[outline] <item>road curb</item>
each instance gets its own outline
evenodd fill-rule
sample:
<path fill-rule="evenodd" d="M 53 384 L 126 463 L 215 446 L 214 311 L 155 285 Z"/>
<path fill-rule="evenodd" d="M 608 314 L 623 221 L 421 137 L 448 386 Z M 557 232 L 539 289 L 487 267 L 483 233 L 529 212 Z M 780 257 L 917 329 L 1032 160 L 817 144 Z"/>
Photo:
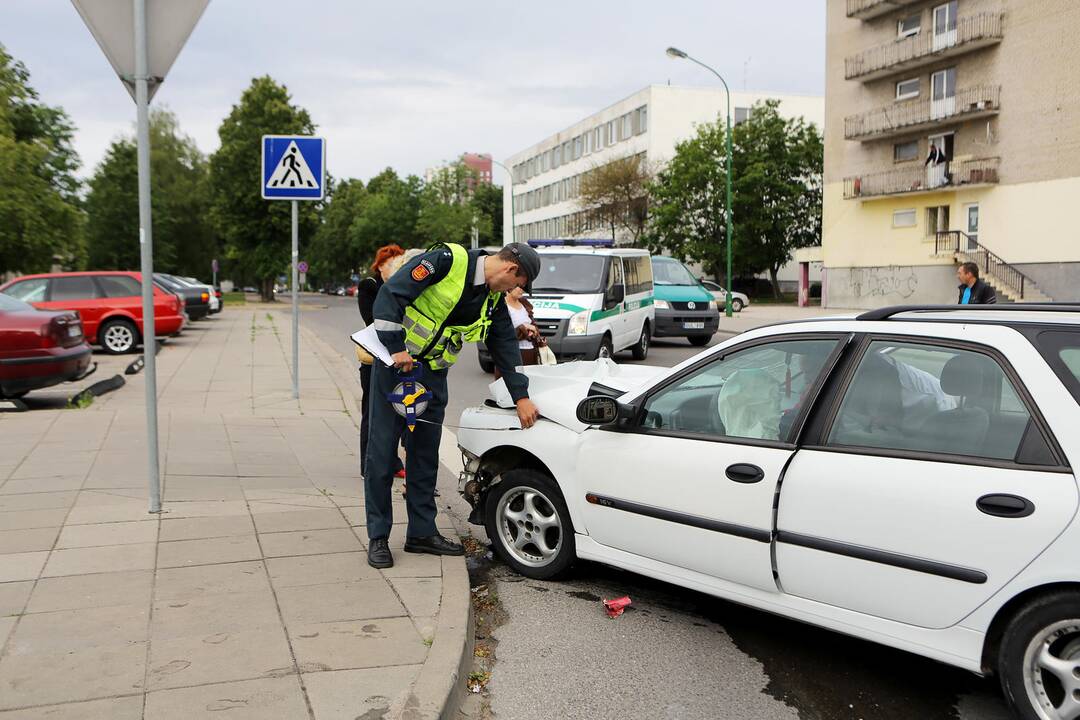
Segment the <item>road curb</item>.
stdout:
<path fill-rule="evenodd" d="M 474 640 L 470 584 L 464 557 L 442 557 L 441 593 L 437 624 L 428 654 L 410 690 L 392 706 L 387 716 L 396 720 L 448 720 L 456 716 L 464 694 L 464 679 L 471 664 Z M 336 351 L 312 331 L 301 327 L 301 333 L 314 350 L 341 394 L 351 418 L 359 428 L 360 419 L 358 382 L 347 369 L 347 364 Z"/>

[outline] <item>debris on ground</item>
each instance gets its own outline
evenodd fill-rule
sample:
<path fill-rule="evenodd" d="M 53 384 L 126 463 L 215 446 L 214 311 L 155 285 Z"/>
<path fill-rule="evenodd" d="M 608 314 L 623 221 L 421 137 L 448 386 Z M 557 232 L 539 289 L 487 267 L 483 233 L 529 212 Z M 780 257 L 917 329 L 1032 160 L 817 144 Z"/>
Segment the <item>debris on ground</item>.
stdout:
<path fill-rule="evenodd" d="M 480 693 L 489 681 L 491 676 L 490 672 L 482 671 L 474 671 L 468 676 L 467 685 L 468 688 L 471 693 Z"/>
<path fill-rule="evenodd" d="M 628 595 L 615 599 L 602 601 L 607 613 L 610 618 L 618 618 L 632 602 Z"/>

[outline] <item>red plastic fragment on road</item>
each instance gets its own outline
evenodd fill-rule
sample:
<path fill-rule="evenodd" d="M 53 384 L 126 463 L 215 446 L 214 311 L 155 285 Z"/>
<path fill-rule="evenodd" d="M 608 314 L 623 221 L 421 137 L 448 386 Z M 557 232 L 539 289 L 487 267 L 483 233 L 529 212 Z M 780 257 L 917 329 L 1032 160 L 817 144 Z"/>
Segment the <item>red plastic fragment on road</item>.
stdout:
<path fill-rule="evenodd" d="M 632 602 L 628 595 L 620 598 L 609 600 L 602 600 L 609 618 L 618 618 Z"/>

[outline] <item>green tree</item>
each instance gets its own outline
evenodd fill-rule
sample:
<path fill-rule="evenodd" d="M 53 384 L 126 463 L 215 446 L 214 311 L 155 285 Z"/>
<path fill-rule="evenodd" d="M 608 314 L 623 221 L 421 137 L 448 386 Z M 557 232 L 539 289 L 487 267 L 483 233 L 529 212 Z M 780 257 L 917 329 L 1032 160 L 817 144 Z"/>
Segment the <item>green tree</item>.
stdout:
<path fill-rule="evenodd" d="M 478 183 L 478 173 L 462 163 L 458 162 L 438 170 L 424 186 L 420 198 L 420 209 L 417 226 L 418 234 L 429 244 L 437 242 L 454 242 L 467 246 L 471 245 L 474 224 L 480 237 L 492 237 L 492 219 L 474 204 L 474 189 Z"/>
<path fill-rule="evenodd" d="M 155 109 L 150 115 L 151 193 L 155 269 L 187 276 L 206 276 L 216 252 L 216 238 L 209 219 L 208 163 L 191 138 L 182 134 L 175 115 L 164 109 Z M 90 189 L 86 200 L 88 253 L 91 266 L 102 268 L 138 269 L 140 262 L 136 144 L 134 138 L 124 137 L 113 142 L 89 183 Z"/>
<path fill-rule="evenodd" d="M 353 246 L 352 225 L 362 212 L 363 203 L 367 194 L 363 181 L 350 179 L 334 184 L 329 190 L 329 198 L 323 213 L 322 221 L 311 243 L 311 275 L 324 283 L 346 279 L 358 265 L 359 257 Z"/>
<path fill-rule="evenodd" d="M 213 196 L 211 216 L 219 236 L 225 245 L 229 267 L 238 278 L 258 281 L 263 301 L 272 301 L 274 277 L 287 271 L 290 261 L 291 233 L 291 210 L 288 202 L 262 200 L 259 190 L 261 183 L 261 137 L 266 134 L 312 135 L 316 129 L 307 111 L 293 104 L 287 89 L 268 76 L 255 78 L 219 128 L 220 147 L 210 160 L 210 185 Z M 301 241 L 312 238 L 318 226 L 321 203 L 301 202 L 299 212 Z"/>
<path fill-rule="evenodd" d="M 79 181 L 73 176 L 80 163 L 71 143 L 74 127 L 62 109 L 43 104 L 29 82 L 29 71 L 0 45 L 0 273 L 45 271 L 55 264 L 70 268 L 81 266 L 85 260 L 83 237 L 83 216 L 78 202 Z"/>
<path fill-rule="evenodd" d="M 482 183 L 477 185 L 473 198 L 473 203 L 480 215 L 489 219 L 491 226 L 490 233 L 480 233 L 480 245 L 502 245 L 503 231 L 503 188 L 489 183 Z"/>
<path fill-rule="evenodd" d="M 616 237 L 617 230 L 623 230 L 633 244 L 637 244 L 644 231 L 648 214 L 650 184 L 653 178 L 653 172 L 644 159 L 643 155 L 632 155 L 593 167 L 581 177 L 579 192 L 579 204 L 583 210 L 592 214 L 597 223 L 610 228 L 612 239 Z"/>

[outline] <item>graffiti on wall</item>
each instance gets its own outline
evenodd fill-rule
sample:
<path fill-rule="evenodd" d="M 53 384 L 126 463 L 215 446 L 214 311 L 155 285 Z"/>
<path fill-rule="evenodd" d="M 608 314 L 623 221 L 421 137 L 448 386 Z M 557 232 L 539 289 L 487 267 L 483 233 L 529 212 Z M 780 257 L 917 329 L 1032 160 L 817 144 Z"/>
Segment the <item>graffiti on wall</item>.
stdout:
<path fill-rule="evenodd" d="M 908 299 L 917 293 L 919 286 L 919 279 L 913 266 L 887 266 L 883 267 L 848 268 L 846 272 L 837 273 L 830 277 L 830 291 L 856 299 Z"/>

